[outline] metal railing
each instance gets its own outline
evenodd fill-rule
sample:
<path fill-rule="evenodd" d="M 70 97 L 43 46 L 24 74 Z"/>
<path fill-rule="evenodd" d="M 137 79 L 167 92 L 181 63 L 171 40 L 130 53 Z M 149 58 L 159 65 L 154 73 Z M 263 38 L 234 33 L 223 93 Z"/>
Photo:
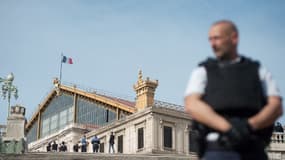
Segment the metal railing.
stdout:
<path fill-rule="evenodd" d="M 96 89 L 91 87 L 87 87 L 83 85 L 71 83 L 72 82 L 64 82 L 61 84 L 68 86 L 73 87 L 71 86 L 76 86 L 76 88 L 87 92 L 101 95 L 106 96 L 112 97 L 114 98 L 126 100 L 130 101 L 134 101 L 135 98 L 129 95 L 117 94 L 116 93 L 101 89 L 97 89 L 96 87 Z"/>
<path fill-rule="evenodd" d="M 165 108 L 176 110 L 184 112 L 184 106 L 171 103 L 160 101 L 159 100 L 155 100 L 154 102 L 154 106 L 156 107 Z"/>

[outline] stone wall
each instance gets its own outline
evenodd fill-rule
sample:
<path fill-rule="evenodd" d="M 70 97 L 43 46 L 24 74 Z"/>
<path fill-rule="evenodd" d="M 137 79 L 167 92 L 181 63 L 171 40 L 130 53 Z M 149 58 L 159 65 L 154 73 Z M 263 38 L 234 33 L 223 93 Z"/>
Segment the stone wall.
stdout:
<path fill-rule="evenodd" d="M 110 134 L 112 131 L 115 135 L 115 151 L 118 152 L 118 137 L 122 135 L 123 137 L 123 153 L 128 154 L 133 154 L 137 153 L 142 154 L 146 153 L 167 154 L 189 154 L 189 145 L 188 143 L 189 131 L 188 127 L 191 123 L 189 116 L 184 114 L 179 111 L 163 108 L 150 107 L 145 109 L 109 125 L 98 129 L 87 134 L 87 138 L 89 143 L 90 144 L 91 140 L 94 135 L 98 136 L 100 140 L 100 143 L 104 143 L 104 153 L 108 153 L 109 145 L 108 141 L 109 141 Z M 165 148 L 163 142 L 163 126 L 167 126 L 172 128 L 172 148 Z M 143 148 L 138 149 L 138 129 L 143 127 L 144 135 L 144 144 Z M 88 147 L 88 152 L 92 152 L 92 146 L 90 145 Z"/>

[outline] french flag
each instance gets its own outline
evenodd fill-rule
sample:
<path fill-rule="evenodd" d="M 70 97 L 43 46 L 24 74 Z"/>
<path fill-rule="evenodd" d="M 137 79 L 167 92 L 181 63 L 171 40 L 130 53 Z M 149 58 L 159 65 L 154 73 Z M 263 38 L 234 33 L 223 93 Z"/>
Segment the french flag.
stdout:
<path fill-rule="evenodd" d="M 64 56 L 62 58 L 62 63 L 73 64 L 73 62 L 72 58 Z"/>

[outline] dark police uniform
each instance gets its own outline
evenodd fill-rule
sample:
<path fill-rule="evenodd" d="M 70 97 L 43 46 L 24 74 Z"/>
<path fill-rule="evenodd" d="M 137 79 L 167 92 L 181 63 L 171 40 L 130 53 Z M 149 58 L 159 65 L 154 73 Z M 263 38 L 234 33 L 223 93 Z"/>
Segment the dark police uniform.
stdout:
<path fill-rule="evenodd" d="M 267 96 L 264 92 L 264 87 L 268 87 L 268 85 L 263 85 L 260 79 L 260 64 L 257 62 L 245 57 L 240 57 L 236 62 L 223 62 L 210 58 L 200 64 L 199 66 L 204 68 L 206 72 L 206 76 L 207 80 L 203 82 L 204 84 L 202 100 L 212 107 L 216 112 L 232 122 L 243 120 L 243 121 L 247 121 L 248 118 L 258 113 L 266 104 Z M 198 131 L 199 135 L 196 139 L 200 148 L 199 155 L 203 157 L 205 150 L 207 153 L 213 151 L 213 153 L 218 151 L 236 153 L 242 160 L 253 159 L 266 160 L 267 156 L 264 150 L 264 148 L 269 144 L 273 126 L 268 127 L 264 129 L 256 131 L 252 131 L 249 129 L 250 133 L 248 137 L 244 137 L 243 141 L 237 142 L 228 142 L 228 139 L 223 139 L 226 135 L 206 127 L 194 121 L 193 125 L 193 129 Z M 217 134 L 216 138 L 210 138 Z M 271 84 L 271 87 L 275 86 L 275 84 Z"/>

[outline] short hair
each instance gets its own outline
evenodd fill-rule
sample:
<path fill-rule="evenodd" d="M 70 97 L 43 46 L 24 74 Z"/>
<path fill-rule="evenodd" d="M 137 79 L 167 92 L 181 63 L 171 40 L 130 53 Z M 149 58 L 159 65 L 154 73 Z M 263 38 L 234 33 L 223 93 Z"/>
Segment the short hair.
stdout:
<path fill-rule="evenodd" d="M 238 36 L 239 32 L 236 26 L 232 21 L 228 20 L 220 20 L 215 22 L 214 22 L 212 26 L 219 25 L 220 24 L 224 24 L 228 25 L 230 31 L 236 32 Z"/>

